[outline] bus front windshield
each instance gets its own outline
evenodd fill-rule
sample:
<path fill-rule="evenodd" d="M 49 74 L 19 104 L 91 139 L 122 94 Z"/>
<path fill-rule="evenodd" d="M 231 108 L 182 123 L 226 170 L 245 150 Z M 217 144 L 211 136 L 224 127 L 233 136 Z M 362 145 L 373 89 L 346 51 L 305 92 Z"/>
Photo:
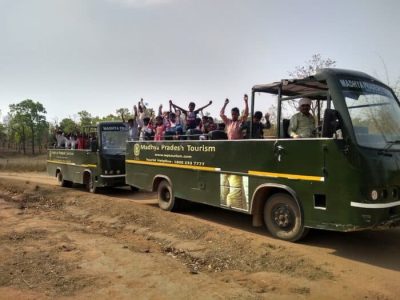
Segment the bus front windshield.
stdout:
<path fill-rule="evenodd" d="M 125 155 L 126 151 L 126 143 L 128 136 L 128 132 L 127 130 L 121 131 L 102 131 L 102 149 L 104 154 L 117 155 Z"/>
<path fill-rule="evenodd" d="M 343 93 L 350 116 L 357 141 L 359 145 L 371 148 L 382 149 L 395 148 L 400 149 L 400 109 L 399 104 L 391 91 L 387 88 L 374 82 L 350 79 L 341 79 L 340 83 L 343 89 Z"/>

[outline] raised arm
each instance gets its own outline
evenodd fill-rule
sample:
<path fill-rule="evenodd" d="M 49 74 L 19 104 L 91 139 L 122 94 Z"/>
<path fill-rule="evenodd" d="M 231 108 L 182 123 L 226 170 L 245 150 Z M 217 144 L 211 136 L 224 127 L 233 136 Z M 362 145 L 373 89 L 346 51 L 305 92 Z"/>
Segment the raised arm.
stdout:
<path fill-rule="evenodd" d="M 225 122 L 223 123 L 227 123 L 228 119 L 226 115 L 225 116 L 225 111 L 227 104 L 228 106 L 229 100 L 230 99 L 226 98 L 223 106 L 220 112 L 220 115 L 221 119 Z"/>
<path fill-rule="evenodd" d="M 144 106 L 144 101 L 142 97 L 141 100 L 139 102 L 139 106 L 141 106 L 142 110 L 145 111 L 147 109 L 145 105 Z"/>
<path fill-rule="evenodd" d="M 199 108 L 196 110 L 195 111 L 197 114 L 200 110 L 201 111 L 205 108 L 211 105 L 212 104 L 212 100 L 210 100 L 208 104 L 204 105 L 204 106 Z"/>
<path fill-rule="evenodd" d="M 171 99 L 169 102 L 171 106 L 172 104 L 172 108 L 173 106 L 175 110 L 176 108 L 182 111 L 182 113 L 187 114 L 187 110 L 184 109 L 173 103 Z"/>
<path fill-rule="evenodd" d="M 241 121 L 243 122 L 247 121 L 249 113 L 248 104 L 248 97 L 246 93 L 244 96 L 244 98 L 245 108 L 242 116 L 241 117 Z"/>
<path fill-rule="evenodd" d="M 133 119 L 136 119 L 138 114 L 138 110 L 136 105 L 134 105 L 133 108 Z"/>
<path fill-rule="evenodd" d="M 150 118 L 149 124 L 151 124 L 152 126 L 154 119 L 155 115 L 154 111 L 153 111 L 150 116 L 149 118 Z"/>

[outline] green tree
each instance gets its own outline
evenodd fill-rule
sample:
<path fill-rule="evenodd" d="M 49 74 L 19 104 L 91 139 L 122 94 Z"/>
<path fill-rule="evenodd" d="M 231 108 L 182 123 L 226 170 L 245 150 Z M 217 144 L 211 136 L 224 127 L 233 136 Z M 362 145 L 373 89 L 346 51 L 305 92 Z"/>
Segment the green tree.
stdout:
<path fill-rule="evenodd" d="M 66 118 L 62 119 L 59 125 L 59 129 L 62 131 L 66 134 L 68 134 L 76 132 L 79 128 L 78 124 L 77 124 L 70 118 Z"/>
<path fill-rule="evenodd" d="M 21 149 L 24 154 L 26 154 L 27 131 L 27 128 L 26 123 L 24 117 L 20 114 L 14 111 L 10 111 L 9 114 L 9 123 L 8 132 L 10 147 L 12 142 L 13 144 L 14 142 L 16 150 L 21 151 Z"/>
<path fill-rule="evenodd" d="M 32 154 L 35 154 L 35 140 L 37 137 L 38 131 L 46 127 L 46 111 L 43 105 L 39 102 L 35 102 L 31 99 L 27 99 L 19 103 L 9 105 L 10 109 L 10 115 L 12 119 L 12 123 L 17 130 L 21 135 L 23 142 L 23 148 L 25 154 L 25 149 L 26 143 L 27 133 L 30 132 L 31 138 Z"/>
<path fill-rule="evenodd" d="M 121 120 L 120 117 L 112 114 L 108 114 L 110 115 L 99 117 L 101 116 L 97 116 L 93 117 L 93 124 L 97 124 L 98 122 L 109 121 L 119 121 Z"/>
<path fill-rule="evenodd" d="M 49 139 L 48 140 L 49 124 L 48 122 L 43 122 L 39 124 L 37 128 L 37 135 L 36 133 L 37 140 L 37 144 L 39 149 L 39 153 L 41 153 L 44 145 L 47 149 L 47 147 Z"/>
<path fill-rule="evenodd" d="M 90 113 L 84 110 L 79 112 L 78 113 L 80 119 L 80 123 L 81 129 L 84 126 L 88 126 L 93 124 L 93 118 Z"/>
<path fill-rule="evenodd" d="M 7 129 L 1 122 L 0 124 L 0 147 L 4 147 L 7 141 Z"/>
<path fill-rule="evenodd" d="M 118 115 L 110 114 L 106 116 L 100 118 L 100 121 L 121 121 L 121 117 Z"/>
<path fill-rule="evenodd" d="M 305 64 L 300 66 L 296 66 L 293 71 L 289 72 L 289 76 L 296 79 L 300 79 L 308 77 L 313 75 L 319 70 L 323 68 L 333 67 L 336 65 L 336 61 L 330 58 L 326 59 L 322 58 L 321 54 L 313 54 L 309 60 L 305 61 Z"/>
<path fill-rule="evenodd" d="M 123 120 L 127 121 L 129 119 L 133 117 L 133 116 L 130 112 L 128 108 L 120 108 L 116 110 L 117 118 L 116 120 Z"/>
<path fill-rule="evenodd" d="M 336 65 L 336 61 L 330 58 L 325 59 L 319 54 L 313 54 L 309 60 L 305 61 L 304 65 L 296 66 L 293 71 L 288 72 L 290 77 L 296 79 L 300 79 L 315 75 L 320 69 L 324 68 L 333 67 Z M 317 110 L 317 102 L 313 101 L 311 105 L 311 111 L 315 117 Z M 295 109 L 298 107 L 296 101 L 289 101 L 290 106 Z"/>

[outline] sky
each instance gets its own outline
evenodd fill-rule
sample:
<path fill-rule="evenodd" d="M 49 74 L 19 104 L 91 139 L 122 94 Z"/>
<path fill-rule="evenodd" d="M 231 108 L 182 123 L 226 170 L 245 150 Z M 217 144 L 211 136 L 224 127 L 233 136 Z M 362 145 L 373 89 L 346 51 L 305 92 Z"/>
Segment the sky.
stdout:
<path fill-rule="evenodd" d="M 156 110 L 160 104 L 167 106 L 169 98 L 184 108 L 192 100 L 200 107 L 212 99 L 213 103 L 207 110 L 217 117 L 226 97 L 231 100 L 229 108 L 235 106 L 243 108 L 243 93 L 250 93 L 253 85 L 272 82 L 289 77 L 287 74 L 319 52 L 323 57 L 336 60 L 336 67 L 364 71 L 392 85 L 400 78 L 399 40 L 400 17 L 400 1 L 396 0 L 301 0 L 123 0 L 0 0 L 0 120 L 8 113 L 10 104 L 29 99 L 42 103 L 47 111 L 47 120 L 57 123 L 67 116 L 77 120 L 77 112 L 85 110 L 94 115 L 105 116 L 122 107 L 131 108 L 141 98 Z M 266 112 L 273 102 L 269 99 L 257 104 L 257 108 Z"/>

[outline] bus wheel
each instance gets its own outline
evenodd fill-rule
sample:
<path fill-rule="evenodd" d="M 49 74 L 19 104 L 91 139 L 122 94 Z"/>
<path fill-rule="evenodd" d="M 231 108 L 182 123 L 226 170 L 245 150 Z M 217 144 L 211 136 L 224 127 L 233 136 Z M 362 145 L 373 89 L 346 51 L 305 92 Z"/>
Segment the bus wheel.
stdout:
<path fill-rule="evenodd" d="M 160 208 L 167 211 L 173 211 L 177 209 L 178 203 L 177 199 L 174 197 L 172 188 L 170 184 L 165 180 L 164 180 L 159 183 L 157 191 L 158 193 L 158 203 Z"/>
<path fill-rule="evenodd" d="M 64 187 L 72 187 L 72 183 L 73 182 L 69 181 L 63 179 L 63 175 L 61 171 L 60 170 L 57 174 L 57 181 L 59 186 Z"/>
<path fill-rule="evenodd" d="M 303 216 L 298 205 L 290 195 L 282 193 L 277 193 L 270 197 L 265 204 L 264 209 L 264 221 L 269 232 L 275 237 L 284 240 L 293 242 L 299 240 L 305 236 L 309 229 L 304 228 L 304 223 Z"/>
<path fill-rule="evenodd" d="M 87 191 L 91 193 L 96 193 L 97 191 L 97 187 L 95 185 L 94 180 L 91 174 L 88 174 L 88 176 L 86 176 L 85 184 L 86 188 Z"/>

